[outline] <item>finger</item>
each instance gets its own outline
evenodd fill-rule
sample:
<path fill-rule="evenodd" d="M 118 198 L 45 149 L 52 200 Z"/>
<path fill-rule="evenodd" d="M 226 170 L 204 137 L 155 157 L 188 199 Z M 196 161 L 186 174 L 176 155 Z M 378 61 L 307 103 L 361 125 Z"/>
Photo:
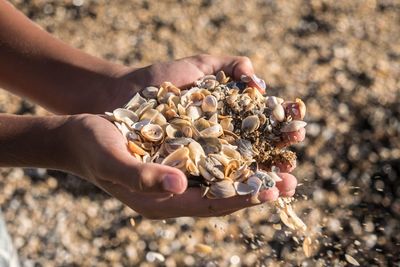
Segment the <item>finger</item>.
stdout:
<path fill-rule="evenodd" d="M 279 190 L 281 195 L 286 195 L 289 191 L 289 193 L 295 190 L 297 186 L 297 181 L 296 177 L 288 173 L 278 173 L 279 177 L 281 177 L 282 181 L 277 182 L 276 185 L 276 186 Z"/>
<path fill-rule="evenodd" d="M 277 147 L 281 148 L 285 147 L 302 142 L 305 138 L 306 131 L 305 128 L 302 128 L 297 131 L 293 132 L 282 133 L 282 137 L 280 142 L 277 145 Z"/>
<path fill-rule="evenodd" d="M 131 191 L 142 192 L 154 192 L 158 193 L 167 192 L 177 194 L 183 193 L 187 187 L 187 180 L 185 175 L 179 169 L 164 165 L 152 163 L 142 163 L 133 158 L 130 154 L 122 159 L 120 159 L 112 174 L 111 174 L 117 183 L 128 187 Z"/>
<path fill-rule="evenodd" d="M 295 190 L 291 190 L 293 191 L 284 192 L 284 194 L 282 191 L 281 195 L 284 197 L 290 197 L 294 196 L 295 192 Z"/>
<path fill-rule="evenodd" d="M 195 65 L 205 74 L 214 74 L 221 70 L 223 70 L 227 75 L 232 77 L 235 80 L 240 80 L 241 76 L 245 75 L 251 78 L 249 85 L 254 86 L 264 93 L 266 86 L 264 80 L 260 79 L 255 75 L 253 66 L 250 59 L 248 57 L 234 56 L 223 56 L 201 55 L 190 57 L 185 59 Z"/>
<path fill-rule="evenodd" d="M 255 206 L 265 203 L 263 202 L 269 202 L 277 200 L 279 196 L 279 192 L 277 188 L 275 187 L 274 187 L 267 190 L 261 191 L 258 196 L 258 198 L 261 202 L 257 204 L 252 205 Z M 211 216 L 225 216 L 231 214 L 240 210 L 244 208 L 235 208 L 230 210 L 221 212 L 222 213 L 216 213 Z"/>

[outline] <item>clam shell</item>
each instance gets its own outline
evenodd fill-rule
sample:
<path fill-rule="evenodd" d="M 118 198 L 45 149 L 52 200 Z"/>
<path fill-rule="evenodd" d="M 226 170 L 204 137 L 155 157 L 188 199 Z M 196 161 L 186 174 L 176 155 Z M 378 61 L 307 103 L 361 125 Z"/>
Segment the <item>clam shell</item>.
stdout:
<path fill-rule="evenodd" d="M 217 109 L 218 101 L 215 96 L 211 95 L 207 95 L 203 100 L 201 106 L 203 112 L 207 112 L 212 113 L 216 111 Z"/>
<path fill-rule="evenodd" d="M 266 104 L 270 109 L 274 109 L 276 105 L 282 104 L 284 101 L 283 99 L 278 97 L 272 96 L 268 96 L 265 100 Z"/>
<path fill-rule="evenodd" d="M 203 118 L 199 118 L 201 119 L 196 120 L 193 124 L 195 128 L 199 131 L 201 131 L 205 129 L 210 127 L 211 125 L 209 121 Z"/>
<path fill-rule="evenodd" d="M 125 106 L 125 108 L 135 111 L 139 106 L 148 101 L 139 94 L 135 94 L 135 95 Z"/>
<path fill-rule="evenodd" d="M 200 172 L 196 164 L 189 158 L 186 162 L 186 169 L 191 175 L 198 176 L 200 175 Z"/>
<path fill-rule="evenodd" d="M 276 120 L 280 122 L 284 121 L 285 117 L 285 111 L 282 105 L 278 104 L 279 105 L 276 105 L 272 112 L 272 114 Z"/>
<path fill-rule="evenodd" d="M 147 124 L 140 131 L 142 136 L 146 139 L 152 142 L 157 142 L 163 139 L 164 135 L 164 131 L 163 131 L 162 127 L 156 124 Z"/>
<path fill-rule="evenodd" d="M 246 132 L 247 133 L 251 133 L 258 129 L 258 128 L 260 125 L 260 121 L 258 116 L 256 115 L 252 115 L 247 117 L 242 121 L 242 125 L 241 127 L 242 131 Z"/>
<path fill-rule="evenodd" d="M 144 88 L 141 92 L 144 97 L 148 99 L 155 99 L 157 98 L 158 90 L 159 90 L 158 88 L 153 86 L 149 86 L 149 87 Z"/>
<path fill-rule="evenodd" d="M 245 183 L 238 182 L 234 182 L 234 184 L 233 184 L 236 191 L 237 195 L 245 195 L 253 193 L 255 190 L 254 188 L 249 185 Z"/>
<path fill-rule="evenodd" d="M 216 80 L 220 83 L 224 84 L 228 82 L 229 80 L 228 76 L 227 78 L 224 72 L 223 71 L 219 71 L 216 75 Z"/>
<path fill-rule="evenodd" d="M 202 111 L 200 107 L 194 106 L 190 106 L 186 109 L 186 113 L 188 117 L 190 117 L 192 121 L 194 121 L 198 119 L 202 116 Z"/>
<path fill-rule="evenodd" d="M 209 190 L 207 194 L 208 197 L 213 198 L 219 199 L 222 198 L 227 198 L 232 197 L 236 195 L 236 191 L 231 181 L 227 180 L 222 180 L 222 181 L 215 183 L 211 185 Z"/>
<path fill-rule="evenodd" d="M 275 182 L 279 182 L 283 180 L 282 179 L 280 176 L 278 176 L 276 172 L 267 172 L 267 173 Z"/>
<path fill-rule="evenodd" d="M 189 158 L 189 150 L 187 147 L 183 147 L 176 150 L 165 158 L 162 162 L 161 164 L 166 165 L 173 167 L 175 167 L 184 171 L 186 171 L 186 162 Z"/>
<path fill-rule="evenodd" d="M 202 147 L 198 142 L 194 141 L 193 141 L 188 144 L 189 151 L 189 155 L 190 157 L 197 166 L 199 162 L 201 158 L 201 157 L 205 157 L 205 152 Z"/>
<path fill-rule="evenodd" d="M 252 176 L 250 177 L 249 177 L 246 183 L 250 186 L 253 190 L 252 194 L 254 195 L 258 194 L 260 190 L 262 185 L 262 181 L 257 177 L 256 176 Z"/>
<path fill-rule="evenodd" d="M 234 127 L 232 123 L 231 123 L 233 119 L 231 118 L 225 118 L 220 121 L 220 124 L 224 130 L 231 131 L 231 133 L 234 129 Z"/>
<path fill-rule="evenodd" d="M 222 135 L 223 134 L 223 130 L 221 126 L 222 125 L 216 124 L 216 125 L 209 127 L 199 132 L 202 137 L 214 137 L 216 138 Z"/>
<path fill-rule="evenodd" d="M 201 137 L 197 139 L 197 140 L 203 148 L 206 154 L 212 154 L 219 153 L 221 150 L 221 143 L 220 143 L 218 138 L 212 137 Z"/>
<path fill-rule="evenodd" d="M 146 119 L 147 120 L 144 120 L 137 122 L 132 125 L 132 129 L 140 131 L 144 126 L 151 123 L 151 121 Z"/>
<path fill-rule="evenodd" d="M 280 130 L 282 132 L 294 132 L 299 130 L 305 127 L 307 124 L 306 122 L 297 120 L 292 120 L 287 124 L 283 126 Z"/>
<path fill-rule="evenodd" d="M 221 148 L 222 153 L 228 157 L 232 158 L 233 159 L 241 160 L 242 158 L 240 154 L 237 150 L 237 147 L 230 145 L 222 145 L 222 150 Z"/>
<path fill-rule="evenodd" d="M 274 179 L 269 175 L 265 172 L 261 171 L 258 171 L 253 175 L 259 178 L 262 182 L 264 187 L 266 188 L 270 188 L 274 187 L 276 183 Z"/>
<path fill-rule="evenodd" d="M 144 150 L 138 145 L 134 142 L 130 141 L 128 141 L 128 145 L 129 151 L 135 154 L 142 156 L 148 154 L 145 150 Z"/>
<path fill-rule="evenodd" d="M 113 113 L 114 119 L 119 122 L 123 122 L 129 125 L 129 126 L 138 121 L 138 116 L 132 111 L 127 109 L 121 108 L 119 108 L 113 111 Z"/>

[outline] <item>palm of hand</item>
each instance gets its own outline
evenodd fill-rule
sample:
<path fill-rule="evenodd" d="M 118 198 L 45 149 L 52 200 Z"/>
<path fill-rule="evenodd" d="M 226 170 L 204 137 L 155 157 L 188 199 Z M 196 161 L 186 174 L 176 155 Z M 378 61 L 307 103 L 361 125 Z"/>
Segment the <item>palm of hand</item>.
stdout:
<path fill-rule="evenodd" d="M 224 215 L 252 205 L 250 196 L 238 196 L 226 199 L 213 200 L 201 197 L 200 188 L 190 188 L 181 194 L 173 195 L 162 189 L 164 174 L 173 172 L 178 175 L 183 175 L 180 171 L 171 167 L 154 164 L 142 164 L 129 153 L 124 139 L 116 128 L 107 120 L 98 116 L 89 115 L 83 119 L 84 131 L 78 136 L 83 136 L 82 147 L 87 153 L 82 161 L 86 161 L 85 166 L 79 170 L 78 174 L 82 175 L 136 211 L 149 218 L 157 219 L 184 216 L 194 216 L 199 217 Z M 169 81 L 182 88 L 189 86 L 192 82 L 205 75 L 214 73 L 222 69 L 230 76 L 238 80 L 241 74 L 251 75 L 252 71 L 251 63 L 245 58 L 230 57 L 218 58 L 207 56 L 197 56 L 171 62 L 159 63 L 143 68 L 130 70 L 122 76 L 122 93 L 118 94 L 118 99 L 111 108 L 117 108 L 127 103 L 130 98 L 142 88 L 152 85 L 156 86 L 165 81 Z M 291 174 L 281 174 L 283 181 L 277 184 L 278 189 L 262 191 L 259 197 L 262 201 L 275 200 L 279 194 L 292 195 L 296 186 L 296 179 Z"/>

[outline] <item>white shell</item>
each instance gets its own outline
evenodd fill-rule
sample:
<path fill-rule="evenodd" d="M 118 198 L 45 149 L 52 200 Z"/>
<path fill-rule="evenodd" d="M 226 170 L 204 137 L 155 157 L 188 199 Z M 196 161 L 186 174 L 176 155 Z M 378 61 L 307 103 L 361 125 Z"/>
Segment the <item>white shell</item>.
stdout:
<path fill-rule="evenodd" d="M 245 195 L 253 193 L 255 190 L 254 188 L 247 184 L 239 182 L 234 182 L 234 187 L 238 195 Z"/>
<path fill-rule="evenodd" d="M 113 111 L 113 115 L 116 121 L 121 122 L 123 122 L 129 125 L 131 125 L 135 122 L 138 121 L 138 116 L 132 111 L 127 109 L 119 108 Z"/>
<path fill-rule="evenodd" d="M 258 116 L 256 115 L 252 115 L 247 117 L 242 121 L 242 125 L 241 128 L 244 132 L 251 133 L 258 129 L 258 128 L 260 125 L 260 121 Z"/>
<path fill-rule="evenodd" d="M 202 105 L 201 103 L 201 107 L 204 113 L 205 112 L 209 112 L 211 113 L 216 111 L 217 109 L 218 102 L 215 96 L 211 95 L 207 95 L 203 100 Z"/>
<path fill-rule="evenodd" d="M 267 172 L 267 173 L 275 182 L 279 182 L 283 180 L 282 179 L 280 176 L 278 176 L 276 172 Z"/>
<path fill-rule="evenodd" d="M 250 187 L 254 190 L 252 194 L 255 195 L 260 191 L 262 185 L 262 181 L 257 177 L 256 176 L 252 176 L 248 178 L 247 183 Z"/>
<path fill-rule="evenodd" d="M 187 117 L 188 115 L 193 121 L 198 119 L 202 116 L 202 112 L 201 108 L 200 108 L 196 106 L 189 106 L 186 110 Z"/>
<path fill-rule="evenodd" d="M 149 141 L 153 142 L 157 142 L 163 139 L 164 135 L 164 131 L 163 131 L 162 127 L 156 124 L 146 124 L 141 130 L 141 134 L 143 137 Z"/>
<path fill-rule="evenodd" d="M 281 132 L 294 132 L 299 130 L 305 127 L 307 124 L 306 122 L 297 120 L 293 120 L 291 121 L 280 129 Z"/>
<path fill-rule="evenodd" d="M 214 137 L 216 138 L 222 135 L 223 134 L 223 130 L 221 126 L 222 125 L 217 124 L 216 125 L 209 127 L 201 131 L 200 134 L 203 137 Z"/>
<path fill-rule="evenodd" d="M 280 122 L 284 121 L 285 117 L 285 111 L 282 105 L 278 104 L 279 105 L 276 105 L 272 112 L 272 113 L 276 120 Z"/>

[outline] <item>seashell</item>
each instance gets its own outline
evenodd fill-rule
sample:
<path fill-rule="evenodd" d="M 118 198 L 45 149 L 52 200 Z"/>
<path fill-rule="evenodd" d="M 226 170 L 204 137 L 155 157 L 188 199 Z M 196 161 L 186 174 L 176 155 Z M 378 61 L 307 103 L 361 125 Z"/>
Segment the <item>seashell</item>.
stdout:
<path fill-rule="evenodd" d="M 198 119 L 202 116 L 202 111 L 200 107 L 194 106 L 190 106 L 186 109 L 186 113 L 188 117 L 190 117 L 192 121 L 194 121 Z"/>
<path fill-rule="evenodd" d="M 128 141 L 128 148 L 130 152 L 141 156 L 148 154 L 145 150 L 144 150 L 138 145 L 134 142 L 130 141 Z"/>
<path fill-rule="evenodd" d="M 201 119 L 196 120 L 193 125 L 194 125 L 195 128 L 199 131 L 201 131 L 210 127 L 211 126 L 209 121 L 203 118 L 199 118 Z"/>
<path fill-rule="evenodd" d="M 254 188 L 245 183 L 238 182 L 234 182 L 233 184 L 236 191 L 237 195 L 245 195 L 253 193 L 255 190 Z"/>
<path fill-rule="evenodd" d="M 213 126 L 217 124 L 218 124 L 218 115 L 219 114 L 215 113 L 208 119 L 210 120 L 208 120 L 211 126 Z"/>
<path fill-rule="evenodd" d="M 279 105 L 276 105 L 272 112 L 272 114 L 276 120 L 280 122 L 284 121 L 285 117 L 285 111 L 282 105 L 278 104 Z"/>
<path fill-rule="evenodd" d="M 137 109 L 135 113 L 139 116 L 139 119 L 147 110 L 152 109 L 157 105 L 157 104 L 156 100 L 152 99 L 148 101 L 149 102 L 144 103 Z"/>
<path fill-rule="evenodd" d="M 201 83 L 200 87 L 203 88 L 207 89 L 211 90 L 209 89 L 214 89 L 219 84 L 218 81 L 215 80 L 215 78 L 213 79 L 206 79 Z"/>
<path fill-rule="evenodd" d="M 167 109 L 164 114 L 166 119 L 169 120 L 170 120 L 176 117 L 179 117 L 178 113 L 173 109 Z"/>
<path fill-rule="evenodd" d="M 152 142 L 157 142 L 163 139 L 164 135 L 164 131 L 163 131 L 162 127 L 156 124 L 147 124 L 140 131 L 142 136 L 146 139 Z"/>
<path fill-rule="evenodd" d="M 127 133 L 125 134 L 127 135 L 125 135 L 128 141 L 134 141 L 139 140 L 139 135 L 134 132 L 130 131 Z"/>
<path fill-rule="evenodd" d="M 304 119 L 306 112 L 306 106 L 304 102 L 299 98 L 296 98 L 295 101 L 298 106 L 299 113 L 299 117 L 294 117 L 294 119 L 298 119 L 300 120 Z"/>
<path fill-rule="evenodd" d="M 243 94 L 247 94 L 252 100 L 258 101 L 263 98 L 263 96 L 258 89 L 257 89 L 253 87 L 247 87 L 243 92 Z"/>
<path fill-rule="evenodd" d="M 140 117 L 140 120 L 146 120 L 153 121 L 155 117 L 159 114 L 160 114 L 158 110 L 154 109 L 149 109 L 145 111 L 144 111 Z"/>
<path fill-rule="evenodd" d="M 119 108 L 113 111 L 113 113 L 114 119 L 119 122 L 123 122 L 130 126 L 135 122 L 139 121 L 138 120 L 138 116 L 132 111 L 127 109 L 121 108 Z"/>
<path fill-rule="evenodd" d="M 166 126 L 165 130 L 167 137 L 172 138 L 184 137 L 185 135 L 183 131 L 182 133 L 182 128 L 186 126 L 174 126 L 170 124 Z"/>
<path fill-rule="evenodd" d="M 222 150 L 221 148 L 222 153 L 228 157 L 232 158 L 233 159 L 241 160 L 241 158 L 242 158 L 240 154 L 237 150 L 236 151 L 237 147 L 230 145 L 222 145 Z"/>
<path fill-rule="evenodd" d="M 194 141 L 190 142 L 188 146 L 189 150 L 189 155 L 192 160 L 193 160 L 197 166 L 202 156 L 205 157 L 205 152 L 202 146 L 197 142 L 193 140 Z"/>
<path fill-rule="evenodd" d="M 262 185 L 262 181 L 256 176 L 252 176 L 250 177 L 249 177 L 246 183 L 253 189 L 252 195 L 257 195 L 258 194 L 260 190 Z"/>
<path fill-rule="evenodd" d="M 168 91 L 166 92 L 170 92 L 178 96 L 182 95 L 181 94 L 181 90 L 173 84 L 170 82 L 163 82 L 160 87 L 162 87 L 159 89 L 164 88 Z"/>
<path fill-rule="evenodd" d="M 228 82 L 229 80 L 228 76 L 227 78 L 226 76 L 224 72 L 225 71 L 219 71 L 216 75 L 216 80 L 220 83 L 224 84 Z"/>
<path fill-rule="evenodd" d="M 183 171 L 186 171 L 186 162 L 189 158 L 189 150 L 187 147 L 183 147 L 176 150 L 165 158 L 162 162 L 161 164 L 166 165 L 173 167 L 175 167 Z"/>
<path fill-rule="evenodd" d="M 238 170 L 240 166 L 240 162 L 239 161 L 234 159 L 235 160 L 230 160 L 228 164 L 225 167 L 224 172 L 224 176 L 227 178 L 231 178 L 232 174 Z"/>
<path fill-rule="evenodd" d="M 186 162 L 186 169 L 191 175 L 198 176 L 200 175 L 200 172 L 196 164 L 189 158 Z"/>
<path fill-rule="evenodd" d="M 193 131 L 192 127 L 188 126 L 183 126 L 181 129 L 182 134 L 186 137 L 190 137 L 189 138 L 193 137 Z"/>
<path fill-rule="evenodd" d="M 253 147 L 250 141 L 249 140 L 241 139 L 237 139 L 234 144 L 234 145 L 238 147 L 238 150 L 242 157 L 246 160 L 250 160 L 253 158 L 254 152 Z"/>
<path fill-rule="evenodd" d="M 265 172 L 262 171 L 258 171 L 253 175 L 259 178 L 262 182 L 264 187 L 267 188 L 271 188 L 275 186 L 275 180 L 269 175 Z"/>
<path fill-rule="evenodd" d="M 258 128 L 260 125 L 260 121 L 257 115 L 252 115 L 247 117 L 242 121 L 242 125 L 241 127 L 242 131 L 246 132 L 247 133 L 251 133 L 258 129 Z"/>
<path fill-rule="evenodd" d="M 224 155 L 220 154 L 209 154 L 208 156 L 212 158 L 214 161 L 214 159 L 219 162 L 226 167 L 229 163 L 230 159 Z"/>
<path fill-rule="evenodd" d="M 218 138 L 210 137 L 199 137 L 197 140 L 198 143 L 202 146 L 204 151 L 205 151 L 206 155 L 211 154 L 215 154 L 220 152 L 221 150 L 221 145 Z"/>
<path fill-rule="evenodd" d="M 222 135 L 223 134 L 223 130 L 221 126 L 222 125 L 216 124 L 216 125 L 209 127 L 199 132 L 202 137 L 214 137 L 216 138 Z"/>
<path fill-rule="evenodd" d="M 267 173 L 275 182 L 279 182 L 283 180 L 282 179 L 280 176 L 278 176 L 276 172 L 267 172 Z"/>
<path fill-rule="evenodd" d="M 149 120 L 143 120 L 138 122 L 137 122 L 132 125 L 132 129 L 140 131 L 144 126 L 151 123 L 151 121 Z"/>
<path fill-rule="evenodd" d="M 186 109 L 180 104 L 177 105 L 178 114 L 182 116 L 182 115 L 186 115 Z"/>
<path fill-rule="evenodd" d="M 299 130 L 305 127 L 307 124 L 306 122 L 297 120 L 292 120 L 287 124 L 283 126 L 280 130 L 282 132 L 294 132 Z"/>
<path fill-rule="evenodd" d="M 205 95 L 199 91 L 195 91 L 197 92 L 192 93 L 190 96 L 191 105 L 200 106 L 201 106 L 203 101 L 205 97 Z"/>
<path fill-rule="evenodd" d="M 151 86 L 144 88 L 141 92 L 141 93 L 145 98 L 150 99 L 155 99 L 157 98 L 158 90 L 159 90 L 158 88 L 153 86 Z"/>
<path fill-rule="evenodd" d="M 218 179 L 224 179 L 224 173 L 219 169 L 223 167 L 220 162 L 215 162 L 212 158 L 208 157 L 204 157 L 200 159 L 199 166 L 201 166 L 205 168 L 212 176 Z"/>
<path fill-rule="evenodd" d="M 186 146 L 192 142 L 194 142 L 194 140 L 190 138 L 186 138 L 182 137 L 183 138 L 167 138 L 166 137 L 165 142 L 163 145 L 165 149 L 168 153 L 171 153 L 181 147 Z"/>
<path fill-rule="evenodd" d="M 144 103 L 148 101 L 139 94 L 135 94 L 135 95 L 125 106 L 125 108 L 134 111 L 136 111 L 137 108 Z"/>
<path fill-rule="evenodd" d="M 201 165 L 198 165 L 198 168 L 201 175 L 205 180 L 210 181 L 214 181 L 216 178 L 207 171 L 206 168 Z"/>
<path fill-rule="evenodd" d="M 201 106 L 203 112 L 207 112 L 212 113 L 216 111 L 217 109 L 218 101 L 215 96 L 211 95 L 207 95 L 203 100 Z"/>
<path fill-rule="evenodd" d="M 278 97 L 272 96 L 268 96 L 266 99 L 266 104 L 270 109 L 274 109 L 276 105 L 282 104 L 284 101 L 283 99 Z"/>
<path fill-rule="evenodd" d="M 227 198 L 232 197 L 236 195 L 236 191 L 231 181 L 227 180 L 222 180 L 222 181 L 215 183 L 211 185 L 207 195 L 210 198 L 214 198 L 218 199 L 223 198 Z"/>
<path fill-rule="evenodd" d="M 231 123 L 233 119 L 231 118 L 225 118 L 220 121 L 220 124 L 224 130 L 231 131 L 231 133 L 234 129 L 234 127 L 232 123 Z"/>

